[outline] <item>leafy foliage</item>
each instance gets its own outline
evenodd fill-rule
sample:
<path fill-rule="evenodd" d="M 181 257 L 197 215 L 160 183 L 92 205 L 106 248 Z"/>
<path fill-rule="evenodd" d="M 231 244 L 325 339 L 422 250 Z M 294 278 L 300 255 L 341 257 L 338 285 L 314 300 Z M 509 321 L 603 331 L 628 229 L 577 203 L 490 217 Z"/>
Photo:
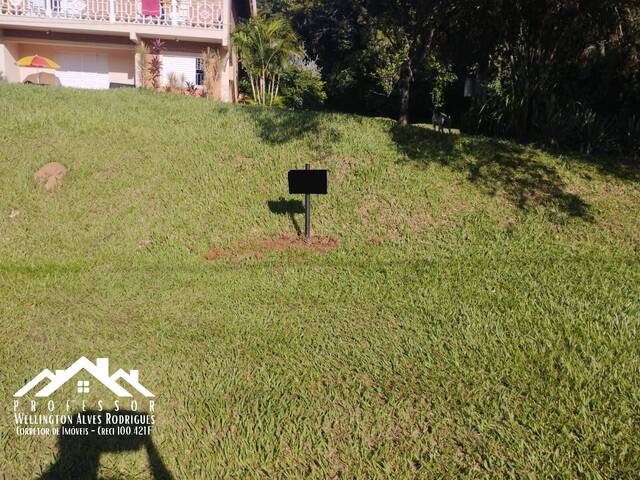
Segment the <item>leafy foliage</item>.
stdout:
<path fill-rule="evenodd" d="M 282 79 L 282 96 L 284 105 L 290 108 L 299 109 L 312 109 L 316 110 L 322 107 L 326 99 L 325 85 L 322 79 L 320 70 L 315 62 L 302 59 L 293 63 L 292 67 L 285 72 Z"/>
<path fill-rule="evenodd" d="M 638 154 L 638 141 L 633 134 L 640 108 L 640 6 L 636 0 L 605 0 L 597 2 L 580 2 L 561 0 L 526 1 L 470 0 L 463 2 L 423 0 L 270 0 L 261 4 L 268 14 L 276 13 L 292 20 L 310 55 L 318 59 L 327 93 L 327 106 L 344 110 L 397 116 L 405 122 L 410 112 L 417 118 L 428 118 L 432 109 L 444 108 L 453 115 L 456 123 L 470 131 L 487 133 L 583 150 Z M 470 101 L 461 95 L 470 71 L 480 93 Z"/>
<path fill-rule="evenodd" d="M 506 32 L 489 56 L 485 71 L 486 92 L 477 99 L 470 113 L 477 131 L 501 134 L 525 140 L 534 140 L 579 149 L 586 152 L 600 151 L 620 153 L 638 151 L 639 142 L 629 142 L 630 125 L 640 104 L 636 83 L 639 62 L 638 57 L 638 6 L 633 7 L 631 2 L 604 2 L 587 6 L 566 2 L 546 2 L 548 9 L 526 8 L 518 1 L 509 9 L 503 9 L 503 22 Z"/>
<path fill-rule="evenodd" d="M 179 74 L 179 75 L 174 72 L 169 72 L 167 76 L 167 80 L 166 91 L 169 93 L 179 93 L 183 92 L 183 89 L 185 85 L 185 78 L 184 74 Z"/>
<path fill-rule="evenodd" d="M 151 58 L 149 65 L 149 80 L 153 89 L 159 89 L 161 84 L 162 66 L 161 54 L 162 54 L 166 47 L 165 42 L 160 39 L 155 39 L 150 42 Z"/>
<path fill-rule="evenodd" d="M 291 66 L 292 59 L 303 55 L 304 51 L 300 40 L 289 22 L 281 17 L 270 17 L 256 16 L 245 22 L 240 24 L 232 36 L 234 44 L 238 49 L 241 62 L 249 77 L 253 99 L 257 104 L 272 106 L 278 95 L 282 76 Z"/>
<path fill-rule="evenodd" d="M 429 67 L 433 73 L 433 86 L 431 94 L 431 98 L 434 109 L 439 110 L 445 106 L 445 96 L 447 88 L 457 80 L 458 76 L 454 73 L 451 65 L 442 63 L 433 55 L 429 55 Z"/>

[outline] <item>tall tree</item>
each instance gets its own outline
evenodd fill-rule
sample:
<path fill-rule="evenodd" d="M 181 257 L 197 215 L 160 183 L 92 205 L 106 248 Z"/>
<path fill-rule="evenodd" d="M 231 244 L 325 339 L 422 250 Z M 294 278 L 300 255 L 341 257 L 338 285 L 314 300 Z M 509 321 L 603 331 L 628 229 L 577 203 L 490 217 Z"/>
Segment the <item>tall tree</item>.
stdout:
<path fill-rule="evenodd" d="M 310 4 L 302 0 L 297 3 L 293 0 L 271 0 L 294 18 L 297 27 L 311 46 L 310 51 L 317 54 L 326 76 L 330 92 L 345 92 L 344 97 L 357 97 L 361 103 L 369 105 L 379 103 L 375 99 L 396 97 L 400 125 L 408 123 L 412 91 L 412 87 L 417 80 L 430 80 L 439 71 L 430 67 L 432 62 L 438 59 L 438 42 L 446 38 L 446 30 L 443 26 L 456 10 L 456 6 L 445 0 L 354 0 L 350 2 L 335 0 L 321 0 Z"/>
<path fill-rule="evenodd" d="M 446 109 L 461 125 L 477 131 L 580 148 L 607 150 L 632 147 L 640 153 L 640 118 L 640 0 L 426 0 L 265 0 L 261 3 L 290 18 L 304 41 L 310 57 L 317 60 L 327 87 L 327 105 L 335 109 L 398 117 L 401 124 L 408 123 L 409 113 L 424 116 L 431 109 L 446 102 Z M 477 88 L 473 101 L 463 98 L 462 82 L 467 76 L 475 77 Z"/>
<path fill-rule="evenodd" d="M 389 70 L 394 81 L 397 77 L 400 95 L 399 114 L 399 125 L 407 125 L 409 118 L 409 110 L 412 84 L 416 78 L 415 70 L 427 61 L 428 56 L 435 47 L 435 42 L 440 31 L 440 26 L 446 7 L 450 2 L 443 0 L 367 0 L 368 11 L 372 18 L 374 27 L 380 31 L 388 40 L 390 48 L 390 54 L 385 57 L 392 62 Z"/>

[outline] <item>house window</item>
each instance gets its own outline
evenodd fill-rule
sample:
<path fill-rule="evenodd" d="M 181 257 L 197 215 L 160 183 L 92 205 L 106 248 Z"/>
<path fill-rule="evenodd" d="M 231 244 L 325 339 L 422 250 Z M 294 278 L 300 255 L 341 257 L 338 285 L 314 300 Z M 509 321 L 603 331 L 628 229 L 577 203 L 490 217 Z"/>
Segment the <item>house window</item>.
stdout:
<path fill-rule="evenodd" d="M 196 85 L 203 85 L 204 83 L 204 68 L 202 58 L 196 58 L 195 79 Z"/>
<path fill-rule="evenodd" d="M 77 392 L 80 393 L 89 393 L 89 381 L 85 380 L 84 381 L 80 380 L 81 381 L 77 381 Z"/>

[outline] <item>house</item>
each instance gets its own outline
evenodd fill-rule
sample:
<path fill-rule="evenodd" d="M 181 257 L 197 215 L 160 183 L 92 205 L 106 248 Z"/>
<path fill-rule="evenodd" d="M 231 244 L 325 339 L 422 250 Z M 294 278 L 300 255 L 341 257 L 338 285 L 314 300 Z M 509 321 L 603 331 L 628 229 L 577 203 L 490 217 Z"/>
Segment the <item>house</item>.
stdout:
<path fill-rule="evenodd" d="M 136 44 L 159 38 L 165 42 L 166 48 L 162 55 L 162 81 L 166 83 L 169 75 L 173 73 L 187 82 L 198 84 L 203 82 L 201 52 L 208 47 L 218 49 L 225 62 L 218 82 L 218 97 L 226 101 L 234 101 L 237 96 L 237 62 L 230 45 L 230 36 L 239 20 L 256 13 L 256 0 L 0 0 L 0 79 L 10 82 L 23 82 L 28 75 L 39 71 L 33 68 L 17 66 L 16 61 L 24 56 L 36 54 L 50 58 L 61 66 L 56 70 L 40 70 L 56 74 L 63 86 L 96 89 L 132 87 L 140 84 L 141 80 L 136 68 Z"/>
<path fill-rule="evenodd" d="M 49 381 L 35 393 L 35 397 L 47 397 L 80 373 L 83 377 L 76 383 L 76 393 L 90 393 L 91 381 L 86 379 L 89 375 L 119 397 L 132 397 L 130 393 L 117 382 L 121 380 L 145 397 L 154 397 L 151 392 L 139 382 L 139 370 L 132 370 L 127 373 L 121 368 L 113 374 L 109 375 L 109 358 L 98 358 L 94 364 L 85 357 L 81 357 L 66 369 L 58 370 L 54 373 L 47 369 L 42 371 L 15 393 L 13 397 L 22 397 L 37 387 L 44 381 Z"/>

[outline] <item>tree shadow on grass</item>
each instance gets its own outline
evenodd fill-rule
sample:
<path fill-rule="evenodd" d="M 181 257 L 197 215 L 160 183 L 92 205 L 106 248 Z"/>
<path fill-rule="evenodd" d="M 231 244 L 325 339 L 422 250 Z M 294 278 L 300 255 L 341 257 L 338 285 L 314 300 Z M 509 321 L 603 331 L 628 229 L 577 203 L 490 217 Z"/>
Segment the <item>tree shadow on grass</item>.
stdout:
<path fill-rule="evenodd" d="M 310 147 L 319 153 L 326 152 L 329 147 L 340 140 L 341 134 L 328 120 L 329 114 L 311 111 L 293 111 L 276 108 L 253 108 L 250 117 L 255 124 L 258 136 L 267 143 L 273 145 L 284 144 L 305 138 L 309 139 Z M 322 122 L 323 118 L 328 121 Z"/>
<path fill-rule="evenodd" d="M 640 182 L 640 163 L 629 157 L 624 157 L 589 155 L 582 153 L 572 153 L 570 159 L 570 163 L 578 165 L 580 164 L 592 166 L 600 175 L 612 177 L 625 181 Z M 545 152 L 556 156 L 562 156 L 567 152 L 564 152 L 546 147 L 541 147 Z M 590 172 L 586 169 L 583 175 L 587 180 L 591 179 Z"/>
<path fill-rule="evenodd" d="M 276 201 L 271 200 L 267 202 L 268 208 L 272 213 L 280 215 L 288 215 L 298 236 L 302 236 L 302 230 L 295 216 L 297 214 L 305 214 L 305 209 L 303 203 L 298 200 L 286 200 L 282 197 Z"/>
<path fill-rule="evenodd" d="M 461 137 L 457 135 L 440 134 L 426 128 L 415 126 L 402 127 L 395 125 L 390 130 L 391 137 L 401 152 L 405 154 L 407 161 L 422 166 L 435 162 L 467 174 L 468 180 L 486 192 L 493 195 L 501 192 L 514 204 L 521 209 L 527 210 L 539 207 L 557 208 L 561 212 L 569 216 L 591 221 L 592 217 L 587 203 L 578 195 L 567 191 L 567 185 L 555 168 L 536 159 L 533 153 L 525 148 L 514 143 L 482 137 Z"/>
<path fill-rule="evenodd" d="M 134 428 L 147 425 L 145 413 L 121 410 L 119 411 L 85 411 L 73 415 L 73 422 L 62 425 L 65 429 L 74 428 L 80 429 L 87 428 L 89 432 L 85 435 L 66 433 L 62 429 L 58 441 L 58 456 L 56 462 L 37 480 L 97 480 L 101 455 L 108 453 L 118 453 L 145 450 L 147 454 L 151 473 L 154 480 L 173 480 L 173 476 L 166 467 L 149 434 L 135 435 Z M 130 426 L 131 433 L 126 434 L 98 435 L 97 426 L 110 427 L 116 425 Z M 100 420 L 99 424 L 88 424 L 80 421 L 79 414 L 86 419 Z M 112 422 L 107 423 L 108 414 Z"/>

